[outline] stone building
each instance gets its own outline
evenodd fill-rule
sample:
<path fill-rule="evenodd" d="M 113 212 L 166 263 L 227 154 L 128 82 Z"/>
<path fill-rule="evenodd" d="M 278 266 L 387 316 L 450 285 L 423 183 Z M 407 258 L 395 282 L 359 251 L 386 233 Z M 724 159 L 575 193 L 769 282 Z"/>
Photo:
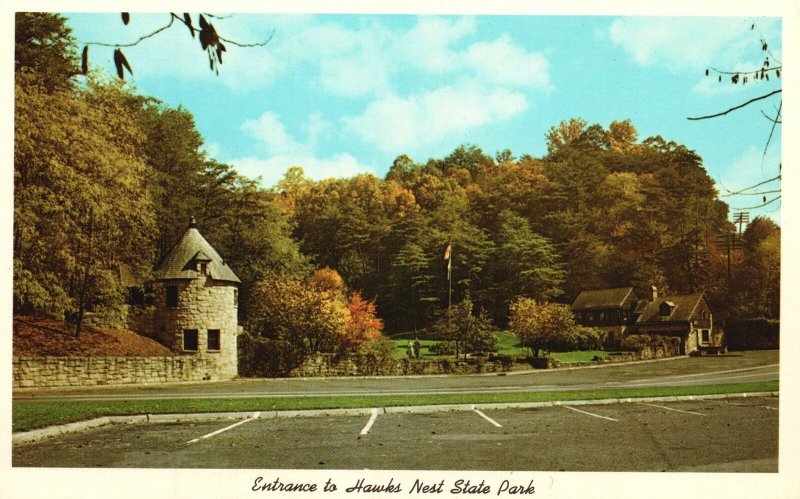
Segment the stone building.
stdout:
<path fill-rule="evenodd" d="M 720 346 L 720 339 L 713 329 L 713 319 L 710 307 L 703 294 L 677 295 L 659 297 L 657 288 L 652 286 L 650 300 L 640 302 L 635 311 L 637 333 L 645 334 L 676 337 L 680 339 L 680 354 L 689 354 L 709 348 Z"/>
<path fill-rule="evenodd" d="M 193 216 L 189 226 L 181 238 L 154 267 L 152 326 L 150 333 L 153 338 L 178 353 L 203 357 L 209 361 L 207 365 L 212 366 L 204 377 L 208 379 L 225 379 L 237 376 L 238 293 L 241 282 L 224 260 L 199 232 Z"/>
<path fill-rule="evenodd" d="M 632 287 L 582 291 L 571 306 L 572 312 L 580 325 L 596 327 L 607 333 L 609 344 L 630 334 L 644 334 L 674 337 L 680 339 L 680 354 L 686 354 L 720 346 L 721 338 L 714 331 L 711 310 L 703 294 L 659 296 L 656 286 L 651 286 L 650 295 L 647 299 L 638 299 Z"/>

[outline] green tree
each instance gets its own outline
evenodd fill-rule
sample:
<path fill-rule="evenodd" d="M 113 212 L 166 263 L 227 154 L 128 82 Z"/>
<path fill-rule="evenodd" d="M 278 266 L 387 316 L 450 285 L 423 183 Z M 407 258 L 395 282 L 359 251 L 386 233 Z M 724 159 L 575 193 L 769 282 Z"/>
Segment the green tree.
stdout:
<path fill-rule="evenodd" d="M 73 86 L 72 77 L 81 73 L 77 61 L 77 52 L 71 30 L 66 24 L 66 20 L 61 14 L 32 12 L 17 12 L 15 16 L 15 75 L 31 74 L 35 75 L 35 81 L 49 93 L 71 90 Z"/>
<path fill-rule="evenodd" d="M 549 154 L 553 154 L 561 148 L 567 146 L 578 139 L 584 132 L 587 126 L 587 122 L 580 118 L 570 118 L 569 120 L 560 122 L 559 124 L 550 128 L 546 135 L 547 148 Z"/>
<path fill-rule="evenodd" d="M 525 218 L 507 210 L 501 213 L 497 222 L 499 226 L 495 251 L 491 260 L 494 274 L 492 295 L 496 298 L 497 316 L 504 318 L 508 316 L 508 305 L 516 296 L 526 296 L 540 301 L 555 298 L 562 293 L 560 286 L 565 274 L 558 261 L 556 250 L 546 238 L 533 232 Z"/>
<path fill-rule="evenodd" d="M 127 104 L 129 94 L 117 84 L 91 82 L 83 91 L 49 93 L 21 74 L 15 89 L 15 272 L 15 310 L 77 313 L 80 319 L 84 310 L 100 304 L 117 305 L 123 300 L 118 278 L 123 269 L 141 275 L 145 273 L 154 225 L 153 209 L 146 187 L 147 167 L 137 152 L 143 137 Z M 75 333 L 81 332 L 79 319 Z"/>
<path fill-rule="evenodd" d="M 455 346 L 455 356 L 457 359 L 462 351 L 466 359 L 467 353 L 484 353 L 494 348 L 495 340 L 492 332 L 494 328 L 486 312 L 482 309 L 476 316 L 473 312 L 474 305 L 470 297 L 466 296 L 463 300 L 454 305 L 451 310 L 443 309 L 437 312 L 437 318 L 431 328 L 434 336 L 439 339 L 453 342 Z"/>

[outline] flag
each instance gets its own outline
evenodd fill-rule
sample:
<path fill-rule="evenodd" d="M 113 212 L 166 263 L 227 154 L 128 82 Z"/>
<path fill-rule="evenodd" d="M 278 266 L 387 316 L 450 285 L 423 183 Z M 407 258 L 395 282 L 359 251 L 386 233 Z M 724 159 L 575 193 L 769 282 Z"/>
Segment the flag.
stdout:
<path fill-rule="evenodd" d="M 447 269 L 448 271 L 448 280 L 452 279 L 451 278 L 451 274 L 452 258 L 451 260 L 452 247 L 450 243 L 449 243 L 444 253 L 444 259 L 448 261 Z"/>

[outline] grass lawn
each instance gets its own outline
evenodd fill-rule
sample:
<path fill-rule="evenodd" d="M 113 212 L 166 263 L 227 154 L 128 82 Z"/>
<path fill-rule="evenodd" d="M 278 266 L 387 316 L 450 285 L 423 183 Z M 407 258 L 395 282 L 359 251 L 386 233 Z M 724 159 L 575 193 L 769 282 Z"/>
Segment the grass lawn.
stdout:
<path fill-rule="evenodd" d="M 779 381 L 700 386 L 662 387 L 544 392 L 517 392 L 404 395 L 256 398 L 231 399 L 179 399 L 157 400 L 74 401 L 67 403 L 56 401 L 37 401 L 33 400 L 15 401 L 12 406 L 12 431 L 16 432 L 102 416 L 152 414 L 288 410 L 378 407 L 414 405 L 499 403 L 508 402 L 541 402 L 561 400 L 585 400 L 615 398 L 633 398 L 655 396 L 697 395 L 773 391 L 778 390 Z"/>
<path fill-rule="evenodd" d="M 391 339 L 395 346 L 393 353 L 393 356 L 398 359 L 407 358 L 407 353 L 406 353 L 409 343 L 415 341 L 412 339 Z M 435 357 L 429 350 L 429 347 L 441 342 L 437 340 L 418 339 L 421 346 L 420 351 L 421 357 Z"/>
<path fill-rule="evenodd" d="M 517 337 L 513 333 L 506 331 L 500 331 L 494 333 L 496 341 L 496 354 L 501 355 L 521 356 L 523 357 L 532 355 L 530 349 L 519 345 Z M 601 351 L 576 351 L 574 352 L 555 352 L 551 353 L 552 357 L 562 363 L 569 364 L 569 363 L 590 362 L 596 356 L 603 357 L 607 356 L 609 352 Z M 393 353 L 394 357 L 400 359 L 407 357 L 406 352 L 410 340 L 404 337 L 409 335 L 405 333 L 401 335 L 402 339 L 393 338 L 392 341 L 395 346 Z M 429 352 L 429 347 L 441 342 L 438 340 L 420 339 L 421 349 L 421 358 L 433 358 L 438 357 Z M 452 358 L 452 355 L 442 357 L 445 358 Z"/>
<path fill-rule="evenodd" d="M 494 332 L 496 342 L 497 354 L 503 355 L 522 356 L 529 356 L 531 353 L 529 348 L 520 346 L 518 338 L 513 333 L 506 331 Z"/>

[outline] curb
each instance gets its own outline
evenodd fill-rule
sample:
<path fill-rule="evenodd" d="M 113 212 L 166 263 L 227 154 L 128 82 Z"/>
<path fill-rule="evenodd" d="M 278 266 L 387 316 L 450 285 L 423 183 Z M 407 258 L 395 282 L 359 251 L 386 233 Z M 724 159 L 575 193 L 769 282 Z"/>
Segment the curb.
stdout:
<path fill-rule="evenodd" d="M 385 414 L 426 414 L 440 412 L 471 411 L 477 409 L 518 409 L 552 407 L 568 405 L 600 405 L 624 403 L 659 402 L 668 402 L 773 396 L 779 396 L 779 391 L 763 392 L 676 396 L 575 400 L 536 402 L 523 402 L 406 406 L 396 406 L 380 408 L 379 412 Z M 138 415 L 124 416 L 109 416 L 16 433 L 12 435 L 12 444 L 25 444 L 66 435 L 104 426 L 118 424 L 199 422 L 209 422 L 225 420 L 242 420 L 254 418 L 253 411 L 241 412 Z M 374 408 L 356 408 L 352 409 L 330 409 L 271 411 L 261 411 L 256 418 L 263 419 L 272 419 L 298 417 L 341 416 L 357 416 L 370 415 Z"/>

